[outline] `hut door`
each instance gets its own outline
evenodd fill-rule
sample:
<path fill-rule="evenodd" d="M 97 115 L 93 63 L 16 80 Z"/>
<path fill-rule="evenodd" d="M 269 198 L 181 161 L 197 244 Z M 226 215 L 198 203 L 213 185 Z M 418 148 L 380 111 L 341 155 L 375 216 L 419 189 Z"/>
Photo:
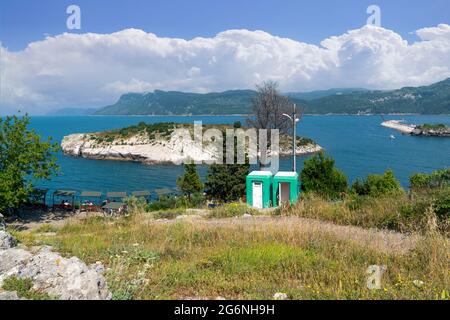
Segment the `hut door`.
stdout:
<path fill-rule="evenodd" d="M 290 183 L 286 182 L 281 182 L 279 185 L 280 195 L 279 193 L 280 204 L 285 203 L 289 203 L 290 199 Z"/>
<path fill-rule="evenodd" d="M 259 208 L 263 208 L 263 197 L 262 182 L 254 182 L 253 185 L 253 207 Z"/>

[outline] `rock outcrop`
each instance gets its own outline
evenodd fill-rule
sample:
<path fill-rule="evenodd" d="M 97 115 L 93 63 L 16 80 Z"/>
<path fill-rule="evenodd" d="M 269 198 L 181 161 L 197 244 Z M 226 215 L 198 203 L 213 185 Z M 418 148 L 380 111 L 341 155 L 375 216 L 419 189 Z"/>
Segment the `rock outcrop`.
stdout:
<path fill-rule="evenodd" d="M 420 136 L 439 137 L 450 137 L 450 128 L 445 128 L 429 129 L 418 126 L 411 133 L 411 135 L 416 136 Z"/>
<path fill-rule="evenodd" d="M 53 251 L 51 247 L 43 247 L 34 252 L 29 251 L 25 248 L 14 246 L 15 240 L 7 233 L 3 231 L 2 236 L 5 241 L 6 245 L 0 248 L 0 288 L 2 287 L 4 280 L 10 277 L 15 277 L 25 279 L 31 279 L 33 285 L 33 289 L 63 300 L 106 300 L 111 299 L 111 294 L 107 288 L 107 284 L 104 278 L 98 270 L 100 269 L 98 264 L 89 268 L 84 262 L 75 257 L 68 259 Z M 10 292 L 3 292 L 0 299 L 11 299 L 17 296 Z"/>
<path fill-rule="evenodd" d="M 136 161 L 148 164 L 159 164 L 163 163 L 180 164 L 189 159 L 209 163 L 216 161 L 222 154 L 218 152 L 215 144 L 206 142 L 200 143 L 195 143 L 190 139 L 184 139 L 178 135 L 174 134 L 150 138 L 148 133 L 144 132 L 140 132 L 128 137 L 123 137 L 119 135 L 109 136 L 108 133 L 98 133 L 72 134 L 64 137 L 61 143 L 61 147 L 64 154 L 74 156 L 92 159 L 129 161 Z M 309 154 L 318 152 L 323 149 L 312 141 L 302 144 L 299 139 L 296 151 L 297 155 Z M 280 156 L 288 156 L 292 154 L 292 144 L 289 136 L 280 137 Z M 106 142 L 103 136 L 109 137 Z M 254 145 L 249 148 L 255 148 Z"/>
<path fill-rule="evenodd" d="M 15 240 L 9 233 L 4 230 L 1 230 L 0 228 L 0 250 L 2 250 L 12 248 L 15 244 Z"/>
<path fill-rule="evenodd" d="M 204 147 L 195 145 L 191 141 L 179 139 L 175 136 L 167 140 L 160 139 L 156 140 L 151 140 L 143 136 L 135 136 L 125 139 L 119 139 L 109 142 L 99 142 L 95 138 L 95 134 L 73 134 L 64 137 L 61 143 L 61 147 L 64 154 L 92 159 L 130 161 L 136 161 L 148 164 L 156 164 L 167 163 L 180 164 L 185 160 L 190 158 L 200 161 L 213 161 L 217 153 L 213 147 Z"/>

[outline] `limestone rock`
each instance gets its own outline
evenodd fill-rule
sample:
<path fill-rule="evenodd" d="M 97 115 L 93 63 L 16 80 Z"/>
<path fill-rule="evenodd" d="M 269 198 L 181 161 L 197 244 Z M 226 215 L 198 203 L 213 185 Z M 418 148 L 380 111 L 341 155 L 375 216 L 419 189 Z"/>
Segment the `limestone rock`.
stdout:
<path fill-rule="evenodd" d="M 32 253 L 21 247 L 14 247 L 15 241 L 13 237 L 5 231 L 0 231 L 0 289 L 5 279 L 13 276 L 25 279 L 31 279 L 33 285 L 33 289 L 44 292 L 54 297 L 65 300 L 109 300 L 112 296 L 107 287 L 107 283 L 101 274 L 104 270 L 102 263 L 97 263 L 89 267 L 83 262 L 75 257 L 68 259 L 63 257 L 57 253 L 53 252 L 51 247 L 47 246 L 42 247 L 36 252 Z M 0 298 L 9 299 L 15 298 L 14 293 L 3 293 Z"/>
<path fill-rule="evenodd" d="M 288 299 L 288 295 L 285 293 L 278 292 L 274 294 L 273 299 L 278 300 L 286 300 Z"/>
<path fill-rule="evenodd" d="M 50 251 L 46 248 L 31 258 L 27 264 L 20 268 L 19 273 L 19 277 L 32 279 L 34 285 L 32 289 L 40 290 L 64 300 L 106 300 L 111 298 L 111 294 L 107 288 L 106 282 L 102 275 L 95 270 L 88 267 L 82 261 L 75 257 L 68 259 L 62 257 L 58 254 Z"/>
<path fill-rule="evenodd" d="M 9 233 L 4 230 L 0 230 L 0 250 L 3 250 L 11 248 L 15 246 L 16 245 L 16 241 L 15 240 Z"/>
<path fill-rule="evenodd" d="M 16 294 L 18 293 L 14 291 L 12 292 L 7 291 L 5 292 L 0 292 L 0 301 L 9 300 L 23 300 Z"/>

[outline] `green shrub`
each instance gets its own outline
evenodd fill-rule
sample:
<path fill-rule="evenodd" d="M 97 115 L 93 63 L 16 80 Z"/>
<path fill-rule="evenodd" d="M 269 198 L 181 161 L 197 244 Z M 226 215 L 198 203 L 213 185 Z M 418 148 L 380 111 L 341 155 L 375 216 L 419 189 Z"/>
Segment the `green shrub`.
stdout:
<path fill-rule="evenodd" d="M 204 206 L 205 206 L 206 200 L 205 195 L 204 197 L 203 193 L 197 192 L 199 193 L 193 193 L 189 202 L 191 208 L 200 208 Z"/>
<path fill-rule="evenodd" d="M 315 192 L 327 198 L 333 199 L 340 198 L 347 190 L 348 185 L 347 178 L 342 172 L 335 167 L 335 161 L 330 157 L 325 157 L 324 153 L 320 151 L 320 153 L 305 161 L 303 169 L 301 173 L 301 189 L 305 192 Z"/>
<path fill-rule="evenodd" d="M 399 181 L 396 179 L 392 170 L 387 170 L 384 174 L 380 175 L 375 174 L 369 175 L 366 179 L 362 181 L 358 179 L 354 182 L 351 189 L 352 193 L 359 195 L 372 196 L 376 197 L 386 195 L 397 195 L 403 193 L 403 190 Z"/>
<path fill-rule="evenodd" d="M 148 207 L 150 211 L 155 211 L 173 209 L 177 207 L 180 203 L 177 198 L 176 196 L 169 195 L 167 196 L 163 196 L 159 197 L 159 199 L 150 203 Z"/>
<path fill-rule="evenodd" d="M 447 186 L 450 186 L 450 168 L 434 171 L 430 174 L 418 173 L 412 175 L 409 180 L 411 189 L 415 191 L 426 188 L 439 188 Z"/>
<path fill-rule="evenodd" d="M 31 279 L 27 278 L 19 278 L 14 276 L 5 279 L 2 288 L 7 291 L 15 291 L 19 297 L 31 300 L 51 300 L 56 299 L 45 293 L 39 292 L 33 289 L 33 283 Z"/>
<path fill-rule="evenodd" d="M 175 209 L 200 208 L 204 206 L 206 202 L 206 197 L 201 193 L 197 192 L 191 195 L 189 200 L 189 196 L 178 196 L 172 195 L 162 196 L 157 200 L 151 202 L 147 207 L 147 211 L 157 211 Z"/>
<path fill-rule="evenodd" d="M 447 192 L 445 192 L 439 195 L 434 202 L 433 207 L 434 207 L 434 211 L 437 217 L 441 220 L 450 219 L 450 193 L 448 189 Z"/>
<path fill-rule="evenodd" d="M 125 199 L 125 203 L 127 206 L 129 215 L 130 214 L 134 214 L 141 213 L 147 211 L 148 208 L 146 200 L 144 198 L 140 198 L 133 196 L 132 196 Z"/>

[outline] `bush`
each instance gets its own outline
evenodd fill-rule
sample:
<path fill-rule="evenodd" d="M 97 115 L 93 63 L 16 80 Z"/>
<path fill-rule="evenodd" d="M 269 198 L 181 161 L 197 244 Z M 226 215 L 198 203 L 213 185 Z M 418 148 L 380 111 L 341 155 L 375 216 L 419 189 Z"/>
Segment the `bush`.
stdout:
<path fill-rule="evenodd" d="M 334 199 L 342 197 L 342 194 L 346 193 L 348 186 L 347 177 L 339 170 L 335 166 L 335 161 L 330 157 L 325 157 L 324 153 L 320 151 L 320 153 L 305 161 L 303 169 L 301 173 L 301 189 L 305 192 L 315 192 L 327 198 Z"/>
<path fill-rule="evenodd" d="M 157 200 L 152 202 L 148 205 L 148 209 L 151 211 L 155 211 L 173 209 L 183 205 L 182 204 L 178 197 L 171 195 L 167 195 L 169 196 L 162 196 Z"/>
<path fill-rule="evenodd" d="M 205 196 L 201 193 L 200 192 L 198 193 L 193 193 L 191 196 L 190 203 L 190 207 L 195 208 L 200 208 L 204 206 L 206 202 L 206 200 Z"/>
<path fill-rule="evenodd" d="M 19 278 L 12 276 L 4 280 L 2 288 L 7 291 L 15 291 L 19 297 L 31 300 L 53 300 L 56 298 L 44 293 L 32 289 L 33 283 L 31 279 L 27 278 Z"/>
<path fill-rule="evenodd" d="M 125 203 L 127 206 L 127 210 L 129 214 L 134 214 L 141 213 L 147 211 L 147 203 L 145 199 L 144 198 L 140 198 L 133 196 L 132 196 L 125 199 Z"/>
<path fill-rule="evenodd" d="M 198 208 L 200 208 L 204 206 L 206 202 L 205 196 L 201 193 L 193 193 L 190 199 L 186 196 L 173 196 L 175 195 L 162 196 L 157 200 L 150 203 L 147 207 L 149 211 L 155 211 L 175 209 Z"/>
<path fill-rule="evenodd" d="M 387 195 L 397 195 L 403 193 L 403 190 L 401 186 L 399 181 L 396 179 L 392 170 L 387 170 L 384 174 L 380 175 L 373 174 L 368 176 L 366 180 L 362 181 L 358 179 L 354 182 L 351 189 L 352 193 L 359 195 L 368 196 L 373 196 L 375 197 Z"/>
<path fill-rule="evenodd" d="M 412 175 L 409 180 L 410 184 L 410 188 L 414 191 L 425 188 L 438 188 L 448 186 L 450 186 L 450 168 L 440 170 L 436 170 L 430 174 L 418 173 Z"/>

